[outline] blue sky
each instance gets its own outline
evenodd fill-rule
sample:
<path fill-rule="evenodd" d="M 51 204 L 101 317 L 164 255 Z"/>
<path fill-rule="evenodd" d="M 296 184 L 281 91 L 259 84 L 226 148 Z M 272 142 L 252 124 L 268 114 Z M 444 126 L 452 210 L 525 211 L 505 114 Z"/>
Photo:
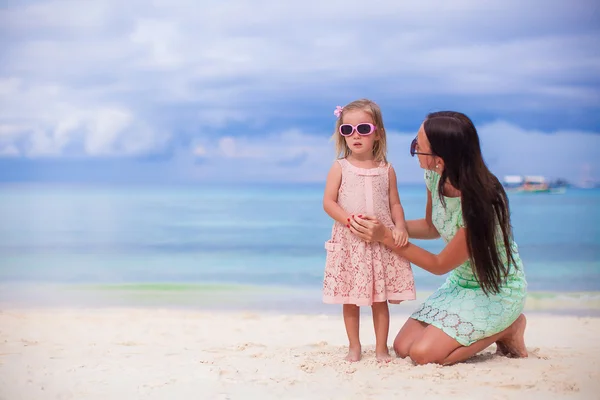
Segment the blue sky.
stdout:
<path fill-rule="evenodd" d="M 333 159 L 333 143 L 328 141 L 334 125 L 334 107 L 365 96 L 381 104 L 389 138 L 389 156 L 402 183 L 422 180 L 422 173 L 407 149 L 426 113 L 447 108 L 464 112 L 474 120 L 480 133 L 486 160 L 496 174 L 539 174 L 579 181 L 585 176 L 600 179 L 600 15 L 598 3 L 591 0 L 514 0 L 378 1 L 306 1 L 301 2 L 157 0 L 153 2 L 104 0 L 90 2 L 49 0 L 45 1 L 8 1 L 0 10 L 0 31 L 3 51 L 0 66 L 0 181 L 89 182 L 322 182 Z"/>

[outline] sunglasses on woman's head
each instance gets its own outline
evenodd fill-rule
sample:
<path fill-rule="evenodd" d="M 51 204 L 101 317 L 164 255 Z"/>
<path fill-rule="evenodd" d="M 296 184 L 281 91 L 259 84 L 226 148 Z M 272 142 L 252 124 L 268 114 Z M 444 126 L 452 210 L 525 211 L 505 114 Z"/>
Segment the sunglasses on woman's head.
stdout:
<path fill-rule="evenodd" d="M 411 156 L 420 155 L 428 155 L 432 156 L 435 154 L 429 153 L 425 153 L 416 151 L 417 145 L 418 145 L 417 140 L 417 138 L 416 138 L 411 142 L 410 151 Z"/>
<path fill-rule="evenodd" d="M 355 126 L 348 124 L 343 124 L 339 126 L 339 131 L 342 136 L 350 136 L 354 133 L 355 129 L 357 133 L 362 136 L 366 136 L 371 134 L 375 131 L 376 127 L 372 124 L 368 123 L 361 123 Z"/>

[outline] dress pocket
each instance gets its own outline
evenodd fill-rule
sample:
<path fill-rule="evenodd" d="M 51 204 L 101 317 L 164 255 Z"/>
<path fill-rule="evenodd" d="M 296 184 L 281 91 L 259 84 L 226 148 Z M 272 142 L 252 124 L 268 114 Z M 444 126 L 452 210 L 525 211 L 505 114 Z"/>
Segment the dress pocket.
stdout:
<path fill-rule="evenodd" d="M 329 252 L 337 252 L 341 250 L 341 244 L 330 240 L 325 242 L 325 249 Z"/>
<path fill-rule="evenodd" d="M 341 262 L 343 253 L 342 250 L 342 246 L 340 243 L 329 240 L 330 241 L 325 242 L 326 256 L 326 273 L 336 275 L 339 273 L 339 269 L 342 263 Z"/>

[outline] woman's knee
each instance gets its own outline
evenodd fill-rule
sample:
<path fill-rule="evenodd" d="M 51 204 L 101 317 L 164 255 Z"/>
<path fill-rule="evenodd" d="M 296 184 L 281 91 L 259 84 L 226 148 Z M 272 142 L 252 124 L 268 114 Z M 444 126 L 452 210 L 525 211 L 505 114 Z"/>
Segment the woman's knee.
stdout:
<path fill-rule="evenodd" d="M 418 365 L 423 365 L 433 363 L 439 363 L 442 361 L 437 359 L 435 349 L 429 344 L 422 341 L 418 341 L 413 343 L 408 352 L 408 355 L 413 362 Z"/>
<path fill-rule="evenodd" d="M 410 349 L 413 341 L 408 338 L 398 335 L 395 339 L 393 344 L 393 348 L 395 353 L 397 357 L 402 358 L 406 358 L 409 354 Z"/>
<path fill-rule="evenodd" d="M 416 340 L 420 339 L 427 325 L 419 321 L 409 318 L 398 333 L 394 341 L 393 346 L 395 352 L 398 357 L 403 358 L 407 357 L 413 344 Z"/>

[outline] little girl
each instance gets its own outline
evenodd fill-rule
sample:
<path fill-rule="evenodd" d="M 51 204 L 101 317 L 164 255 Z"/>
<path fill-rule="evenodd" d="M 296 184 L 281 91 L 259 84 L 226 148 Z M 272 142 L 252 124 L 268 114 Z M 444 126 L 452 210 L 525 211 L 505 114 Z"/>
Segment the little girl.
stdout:
<path fill-rule="evenodd" d="M 338 106 L 334 113 L 338 118 L 334 135 L 338 158 L 331 168 L 327 178 L 323 203 L 325 211 L 335 220 L 331 239 L 325 243 L 327 254 L 323 290 L 324 303 L 343 304 L 343 317 L 349 341 L 348 361 L 359 361 L 361 357 L 361 345 L 359 337 L 359 306 L 371 306 L 376 339 L 376 358 L 380 361 L 391 361 L 387 343 L 389 327 L 389 312 L 387 301 L 397 305 L 401 300 L 415 300 L 414 281 L 410 263 L 378 243 L 368 243 L 353 235 L 348 228 L 348 224 L 352 215 L 375 215 L 384 224 L 392 230 L 396 245 L 406 245 L 408 238 L 403 209 L 400 202 L 395 171 L 386 159 L 386 134 L 379 106 L 370 100 L 363 99 L 352 102 L 342 108 Z"/>

